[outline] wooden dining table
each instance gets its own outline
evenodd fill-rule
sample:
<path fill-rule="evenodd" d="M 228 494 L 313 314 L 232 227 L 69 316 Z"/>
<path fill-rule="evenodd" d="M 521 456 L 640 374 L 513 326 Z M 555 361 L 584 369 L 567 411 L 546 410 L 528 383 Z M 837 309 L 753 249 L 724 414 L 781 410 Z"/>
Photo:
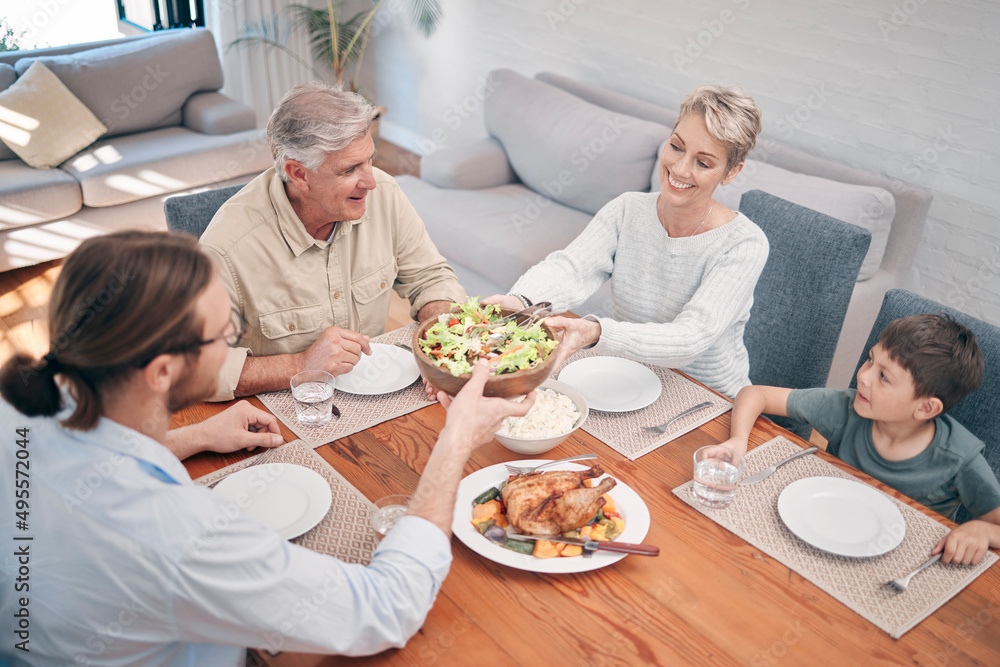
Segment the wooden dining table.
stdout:
<path fill-rule="evenodd" d="M 454 537 L 452 568 L 421 630 L 403 648 L 361 658 L 285 653 L 259 656 L 265 664 L 285 667 L 350 664 L 377 665 L 546 665 L 866 665 L 870 664 L 943 665 L 1000 665 L 1000 568 L 994 566 L 897 641 L 806 579 L 686 505 L 670 491 L 692 478 L 692 453 L 700 447 L 721 442 L 729 436 L 730 421 L 728 412 L 632 462 L 582 429 L 542 457 L 554 459 L 594 451 L 605 471 L 637 491 L 648 507 L 652 522 L 644 543 L 660 547 L 659 557 L 629 556 L 609 567 L 576 574 L 542 574 L 510 568 L 479 556 Z M 414 490 L 447 413 L 436 403 L 318 448 L 317 452 L 369 499 Z M 523 458 L 494 441 L 475 449 L 466 466 L 466 474 L 497 463 Z M 228 455 L 202 453 L 184 462 L 193 479 L 246 457 L 246 452 Z M 942 517 L 822 451 L 817 455 L 948 525 Z M 807 443 L 762 417 L 751 432 L 751 449 L 780 434 L 805 447 Z M 222 410 L 227 404 L 200 404 L 174 415 L 174 427 L 195 423 Z M 297 437 L 282 424 L 282 434 L 288 442 Z"/>

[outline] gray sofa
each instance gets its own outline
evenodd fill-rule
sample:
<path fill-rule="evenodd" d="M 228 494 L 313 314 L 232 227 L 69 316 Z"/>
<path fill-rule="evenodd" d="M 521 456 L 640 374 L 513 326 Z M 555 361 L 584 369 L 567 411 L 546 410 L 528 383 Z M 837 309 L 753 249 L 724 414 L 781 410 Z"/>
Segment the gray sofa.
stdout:
<path fill-rule="evenodd" d="M 440 251 L 447 257 L 470 294 L 505 293 L 525 270 L 575 238 L 601 206 L 623 192 L 658 190 L 658 158 L 676 118 L 676 111 L 547 72 L 530 79 L 506 69 L 490 73 L 491 95 L 484 100 L 484 120 L 490 136 L 467 145 L 440 148 L 422 158 L 420 179 L 403 175 L 397 179 L 425 223 Z M 735 182 L 718 190 L 715 197 L 736 211 L 742 194 L 756 188 L 872 231 L 872 243 L 855 287 L 833 363 L 828 386 L 846 387 L 887 289 L 906 285 L 932 197 L 926 193 L 762 138 Z M 610 296 L 607 285 L 577 311 L 610 315 Z"/>
<path fill-rule="evenodd" d="M 65 256 L 84 238 L 120 229 L 165 229 L 163 202 L 168 195 L 242 182 L 269 167 L 272 161 L 263 130 L 258 130 L 252 109 L 219 93 L 224 78 L 212 34 L 201 28 L 157 32 L 143 36 L 63 47 L 0 54 L 0 92 L 10 86 L 38 59 L 109 129 L 99 140 L 53 169 L 32 169 L 0 142 L 0 271 Z"/>

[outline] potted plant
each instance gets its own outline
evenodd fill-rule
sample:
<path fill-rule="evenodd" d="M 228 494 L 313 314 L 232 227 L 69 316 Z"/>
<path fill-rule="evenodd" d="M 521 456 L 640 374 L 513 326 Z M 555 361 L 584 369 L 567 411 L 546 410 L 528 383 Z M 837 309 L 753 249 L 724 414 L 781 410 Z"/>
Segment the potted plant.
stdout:
<path fill-rule="evenodd" d="M 293 4 L 287 7 L 288 15 L 283 22 L 276 15 L 254 22 L 246 22 L 238 38 L 226 47 L 263 47 L 268 50 L 277 49 L 305 67 L 321 80 L 331 80 L 352 91 L 358 92 L 358 80 L 364 55 L 376 15 L 386 0 L 374 0 L 370 9 L 365 9 L 346 19 L 337 15 L 342 4 L 327 0 L 327 8 L 314 8 L 307 5 Z M 409 0 L 412 22 L 426 37 L 432 34 L 441 16 L 440 0 Z M 307 30 L 314 61 L 325 65 L 329 74 L 325 75 L 287 46 L 291 32 L 298 29 Z M 373 136 L 377 136 L 377 123 L 385 107 L 377 107 Z M 353 62 L 355 71 L 345 83 L 345 71 Z"/>

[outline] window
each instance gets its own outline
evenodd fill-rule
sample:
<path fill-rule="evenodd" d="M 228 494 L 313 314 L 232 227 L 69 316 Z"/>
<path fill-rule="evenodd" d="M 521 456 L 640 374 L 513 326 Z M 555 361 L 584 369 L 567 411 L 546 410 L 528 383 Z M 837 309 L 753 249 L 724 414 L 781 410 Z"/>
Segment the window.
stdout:
<path fill-rule="evenodd" d="M 174 28 L 205 27 L 204 0 L 117 0 L 119 25 L 123 32 L 130 34 Z"/>

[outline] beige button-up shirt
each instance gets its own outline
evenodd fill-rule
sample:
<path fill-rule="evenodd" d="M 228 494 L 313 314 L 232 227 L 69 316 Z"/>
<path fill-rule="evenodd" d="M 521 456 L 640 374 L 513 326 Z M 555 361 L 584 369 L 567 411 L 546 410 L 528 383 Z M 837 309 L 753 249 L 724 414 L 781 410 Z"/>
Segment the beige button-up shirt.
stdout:
<path fill-rule="evenodd" d="M 219 377 L 219 387 L 215 400 L 232 400 L 247 354 L 266 356 L 301 352 L 310 346 L 327 327 L 334 326 L 373 336 L 384 332 L 392 289 L 411 303 L 411 318 L 428 302 L 439 300 L 464 301 L 465 292 L 428 235 L 421 220 L 392 177 L 374 168 L 376 188 L 367 195 L 366 212 L 359 220 L 338 222 L 332 240 L 318 240 L 311 237 L 289 203 L 283 183 L 273 168 L 258 176 L 223 205 L 202 235 L 201 246 L 214 263 L 236 309 L 243 315 L 248 327 L 240 347 L 231 349 Z"/>

